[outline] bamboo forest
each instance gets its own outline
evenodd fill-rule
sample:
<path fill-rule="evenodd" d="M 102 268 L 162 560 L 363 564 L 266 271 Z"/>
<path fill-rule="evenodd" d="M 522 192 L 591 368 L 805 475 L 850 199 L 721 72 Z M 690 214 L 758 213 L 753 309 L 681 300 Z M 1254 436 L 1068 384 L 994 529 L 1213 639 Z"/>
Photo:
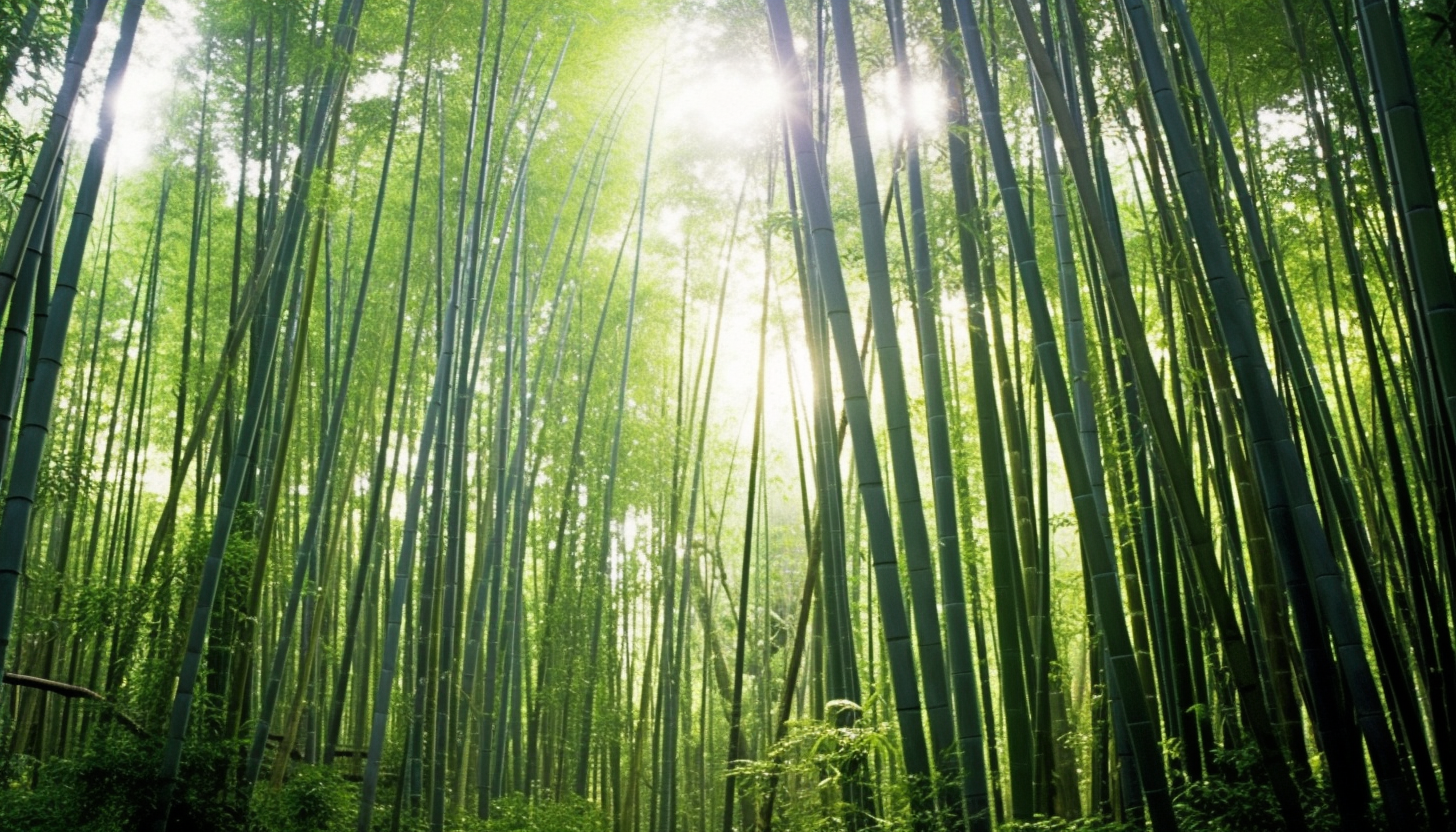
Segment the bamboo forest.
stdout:
<path fill-rule="evenodd" d="M 0 0 L 0 832 L 1414 832 L 1456 830 L 1456 272 L 1449 202 L 1456 189 L 1456 0 Z"/>

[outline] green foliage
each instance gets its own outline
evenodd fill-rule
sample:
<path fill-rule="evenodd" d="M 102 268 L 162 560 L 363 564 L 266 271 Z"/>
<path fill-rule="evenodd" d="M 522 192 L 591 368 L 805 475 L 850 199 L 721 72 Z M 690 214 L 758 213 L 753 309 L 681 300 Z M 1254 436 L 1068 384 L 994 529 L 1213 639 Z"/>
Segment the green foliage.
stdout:
<path fill-rule="evenodd" d="M 43 134 L 26 130 L 7 112 L 0 115 L 0 197 L 7 203 L 13 203 L 28 181 L 29 171 L 26 165 L 39 145 Z"/>
<path fill-rule="evenodd" d="M 41 762 L 32 757 L 15 755 L 0 765 L 0 829 L 36 832 L 128 832 L 149 827 L 161 789 L 158 771 L 159 742 L 140 739 L 119 729 L 111 729 L 80 756 Z M 232 742 L 191 742 L 185 748 L 170 828 L 222 832 L 341 832 L 352 829 L 357 810 L 357 789 L 339 773 L 321 766 L 298 766 L 281 788 L 259 787 L 249 806 L 237 795 L 235 776 L 242 749 Z M 543 825 L 488 827 L 492 829 L 558 829 L 597 832 L 602 826 L 562 825 L 549 816 Z"/>
<path fill-rule="evenodd" d="M 295 769 L 293 775 L 278 789 L 264 787 L 259 789 L 253 800 L 254 823 L 258 829 L 276 832 L 340 832 L 352 828 L 357 813 L 358 799 L 356 787 L 342 779 L 338 772 L 323 766 L 303 766 Z"/>
<path fill-rule="evenodd" d="M 190 742 L 184 747 L 176 794 L 172 808 L 169 829 L 241 830 L 246 828 L 247 804 L 232 786 L 237 761 L 241 758 L 241 748 L 234 742 L 212 740 Z M 150 754 L 144 769 L 154 782 L 159 780 L 157 761 L 161 753 L 161 742 L 159 738 L 148 744 Z M 146 799 L 149 804 L 162 792 L 158 786 Z"/>
<path fill-rule="evenodd" d="M 142 740 L 119 729 L 111 729 L 81 755 L 41 763 L 31 757 L 15 755 L 0 763 L 0 829 L 23 829 L 32 832 L 124 832 L 146 827 L 155 808 L 154 799 L 160 792 L 156 761 L 160 749 L 154 740 Z M 240 828 L 242 814 L 223 797 L 226 791 L 215 788 L 226 774 L 230 752 L 225 746 L 214 744 L 191 744 L 185 753 L 179 797 L 172 814 L 176 828 L 228 830 Z"/>
<path fill-rule="evenodd" d="M 569 795 L 532 800 L 520 795 L 510 795 L 492 802 L 491 819 L 484 821 L 472 818 L 459 821 L 457 825 L 446 827 L 459 832 L 605 832 L 611 827 L 607 815 L 593 803 L 575 795 Z"/>
<path fill-rule="evenodd" d="M 48 103 L 54 96 L 52 73 L 60 67 L 71 22 L 71 6 L 61 0 L 38 0 L 37 16 L 28 32 L 22 23 L 30 9 L 30 3 L 8 0 L 0 5 L 0 86 L 5 92 L 3 103 L 7 106 L 0 108 L 0 205 L 13 206 L 28 181 L 33 155 L 44 135 L 41 126 L 15 117 L 30 102 Z"/>
<path fill-rule="evenodd" d="M 1181 829 L 1190 832 L 1273 832 L 1284 828 L 1268 778 L 1262 775 L 1257 751 L 1251 748 L 1218 749 L 1212 753 L 1213 765 L 1204 779 L 1187 784 L 1178 793 L 1175 805 L 1179 812 Z M 1303 799 L 1311 830 L 1335 829 L 1337 824 L 1325 790 L 1306 789 Z"/>
<path fill-rule="evenodd" d="M 849 828 L 848 820 L 856 810 L 846 799 L 846 790 L 875 755 L 894 756 L 899 747 L 890 725 L 864 720 L 849 726 L 835 724 L 836 713 L 846 710 L 860 711 L 858 704 L 832 701 L 827 705 L 828 717 L 825 721 L 805 720 L 789 722 L 786 737 L 774 745 L 762 760 L 746 761 L 738 770 L 743 792 L 756 803 L 763 801 L 771 787 L 781 790 L 775 802 L 775 828 L 784 832 L 835 832 Z M 870 820 L 872 828 L 887 830 L 909 828 L 908 800 L 893 787 L 880 794 L 879 818 Z"/>
<path fill-rule="evenodd" d="M 156 767 L 151 752 L 138 743 L 126 742 L 119 736 L 75 758 L 55 760 L 42 764 L 33 757 L 15 755 L 3 763 L 4 790 L 0 792 L 0 828 L 31 830 L 35 832 L 96 832 L 141 828 L 151 810 L 146 798 L 157 790 L 152 774 Z"/>
<path fill-rule="evenodd" d="M 1042 818 L 1027 822 L 1012 822 L 1000 827 L 1005 832 L 1130 832 L 1141 827 L 1132 824 L 1095 817 L 1085 817 L 1072 820 L 1060 818 Z"/>
<path fill-rule="evenodd" d="M 791 721 L 786 739 L 774 745 L 765 759 L 749 762 L 739 769 L 745 788 L 754 801 L 761 801 L 771 785 L 780 790 L 775 805 L 775 828 L 784 832 L 834 832 L 848 828 L 846 819 L 854 809 L 844 798 L 844 788 L 856 765 L 866 765 L 878 754 L 882 763 L 897 750 L 891 726 L 865 721 L 853 727 L 839 727 L 831 721 Z M 1260 771 L 1258 753 L 1250 748 L 1215 750 L 1207 777 L 1177 789 L 1174 806 L 1183 832 L 1275 832 L 1283 827 L 1273 793 Z M 869 820 L 869 828 L 886 832 L 911 828 L 910 790 L 914 786 L 896 778 L 877 789 L 878 817 Z M 1007 832 L 1130 832 L 1141 825 L 1099 817 L 1070 818 L 1040 817 L 1032 821 L 1012 822 L 1000 827 Z M 1325 791 L 1311 786 L 1304 794 L 1306 816 L 1314 832 L 1334 829 L 1338 824 Z M 927 827 L 933 829 L 951 828 L 947 818 L 930 818 Z M 514 826 L 501 829 L 535 829 Z"/>
<path fill-rule="evenodd" d="M 1260 773 L 1258 753 L 1252 748 L 1215 749 L 1209 772 L 1203 779 L 1186 784 L 1176 791 L 1174 805 L 1182 832 L 1276 832 L 1285 828 L 1267 778 Z M 1010 823 L 1000 828 L 1007 832 L 1129 832 L 1142 827 L 1136 824 L 1095 817 L 1074 819 L 1040 817 L 1032 821 Z M 1336 829 L 1338 824 L 1325 791 L 1309 787 L 1303 795 L 1309 828 L 1315 832 Z"/>
<path fill-rule="evenodd" d="M 92 488 L 95 464 L 86 452 L 78 454 L 70 444 L 57 443 L 48 450 L 40 475 L 36 493 L 37 503 L 44 506 L 61 506 L 72 501 L 78 503 L 87 498 Z"/>
<path fill-rule="evenodd" d="M 249 588 L 253 565 L 260 544 L 249 535 L 234 532 L 228 539 L 223 556 L 223 564 L 219 587 L 218 609 L 231 610 L 241 605 Z M 190 575 L 202 568 L 210 542 L 207 531 L 197 531 L 189 544 L 188 554 Z M 249 515 L 240 512 L 240 516 L 245 517 Z M 244 509 L 251 508 L 245 504 Z"/>

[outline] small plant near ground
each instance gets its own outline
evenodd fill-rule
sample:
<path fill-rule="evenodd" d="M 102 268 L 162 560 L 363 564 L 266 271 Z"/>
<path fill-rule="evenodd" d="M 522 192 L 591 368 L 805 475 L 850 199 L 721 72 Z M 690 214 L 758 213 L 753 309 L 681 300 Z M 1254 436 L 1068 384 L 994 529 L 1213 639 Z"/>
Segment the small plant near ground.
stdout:
<path fill-rule="evenodd" d="M 606 832 L 610 827 L 609 818 L 596 804 L 574 795 L 533 799 L 518 794 L 503 797 L 491 803 L 491 819 L 484 821 L 472 818 L 460 821 L 458 825 L 449 828 L 454 832 Z"/>
<path fill-rule="evenodd" d="M 358 805 L 357 789 L 333 770 L 322 766 L 298 766 L 280 788 L 259 787 L 252 801 L 254 823 L 259 832 L 343 832 L 354 827 Z"/>

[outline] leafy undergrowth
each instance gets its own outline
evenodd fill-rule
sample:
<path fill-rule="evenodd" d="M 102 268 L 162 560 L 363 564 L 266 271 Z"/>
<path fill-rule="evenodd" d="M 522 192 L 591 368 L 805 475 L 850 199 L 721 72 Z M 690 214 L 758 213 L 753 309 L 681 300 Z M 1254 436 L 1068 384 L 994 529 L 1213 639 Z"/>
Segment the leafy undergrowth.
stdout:
<path fill-rule="evenodd" d="M 847 773 L 878 755 L 882 762 L 897 757 L 893 726 L 861 721 L 853 727 L 838 727 L 829 722 L 806 720 L 791 723 L 787 737 L 773 747 L 768 759 L 747 764 L 740 770 L 750 793 L 760 800 L 768 787 L 777 788 L 774 832 L 840 832 L 851 827 L 847 820 L 857 811 L 871 813 L 862 818 L 863 826 L 878 832 L 907 832 L 914 827 L 910 807 L 914 802 L 903 775 L 880 785 L 876 801 L 858 809 L 847 801 Z M 1284 828 L 1272 790 L 1261 775 L 1258 754 L 1253 749 L 1215 750 L 1206 777 L 1174 789 L 1174 806 L 1181 832 L 1281 832 Z M 1144 832 L 1146 825 L 1095 817 L 1072 819 L 1041 817 L 1031 821 L 1001 823 L 1000 832 Z M 1326 789 L 1310 786 L 1301 794 L 1309 832 L 1332 832 L 1339 827 Z M 1378 807 L 1372 807 L 1372 818 L 1363 828 L 1380 831 Z M 928 818 L 931 829 L 952 828 L 947 818 Z"/>
<path fill-rule="evenodd" d="M 44 762 L 18 755 L 0 763 L 0 829 L 33 832 L 119 832 L 150 828 L 162 784 L 156 773 L 159 750 L 155 743 L 117 732 L 81 755 Z M 775 748 L 772 760 L 750 764 L 740 770 L 748 800 L 761 799 L 771 781 L 779 791 L 773 828 L 778 832 L 836 832 L 855 811 L 870 811 L 866 826 L 881 832 L 911 829 L 908 787 L 882 783 L 876 799 L 857 810 L 846 802 L 845 778 L 874 757 L 893 758 L 892 728 L 862 723 L 851 729 L 823 723 L 801 722 Z M 246 806 L 232 787 L 242 748 L 215 742 L 188 744 L 171 816 L 173 829 L 224 832 L 352 832 L 356 823 L 358 788 L 333 769 L 298 765 L 280 790 L 261 785 Z M 1175 806 L 1183 832 L 1273 832 L 1282 828 L 1272 792 L 1258 775 L 1257 756 L 1247 751 L 1220 751 L 1215 754 L 1207 778 L 1175 789 Z M 490 820 L 458 817 L 446 823 L 449 832 L 608 832 L 611 818 L 593 803 L 570 795 L 541 801 L 513 795 L 494 802 Z M 1130 832 L 1141 827 L 1097 818 L 1078 819 L 1040 818 L 1035 821 L 1002 825 L 1005 832 Z M 1325 832 L 1338 826 L 1324 790 L 1309 789 L 1304 796 L 1310 832 Z M 375 814 L 376 828 L 390 829 L 392 813 L 382 809 Z M 424 828 L 425 818 L 402 822 L 401 829 Z"/>
<path fill-rule="evenodd" d="M 118 732 L 79 756 L 43 762 L 18 754 L 0 762 L 0 832 L 130 832 L 151 828 L 163 784 L 156 773 L 161 750 L 157 743 Z M 231 789 L 244 748 L 231 743 L 191 743 L 186 747 L 168 828 L 217 832 L 354 832 L 358 810 L 358 787 L 335 770 L 321 766 L 295 765 L 281 789 L 258 786 L 248 806 Z M 449 832 L 607 832 L 609 819 L 593 804 L 575 796 L 535 802 L 514 795 L 495 802 L 490 821 L 459 817 L 446 823 Z M 391 829 L 391 813 L 382 807 L 375 814 L 375 828 Z M 407 818 L 401 829 L 428 828 L 423 817 L 413 824 Z"/>
<path fill-rule="evenodd" d="M 532 802 L 519 794 L 500 798 L 492 804 L 490 820 L 471 819 L 456 827 L 457 832 L 606 832 L 610 827 L 609 818 L 596 805 L 580 797 L 569 795 L 562 798 Z"/>
<path fill-rule="evenodd" d="M 255 793 L 252 806 L 252 827 L 260 832 L 305 832 L 343 832 L 354 829 L 359 805 L 358 791 L 355 785 L 345 781 L 334 770 L 321 766 L 298 766 L 280 789 L 261 787 Z"/>
<path fill-rule="evenodd" d="M 128 832 L 152 827 L 163 783 L 157 773 L 160 750 L 158 743 L 117 732 L 78 756 L 41 762 L 31 757 L 14 756 L 0 763 L 0 830 L 25 830 L 29 832 Z M 342 832 L 353 829 L 357 810 L 357 788 L 323 767 L 298 766 L 281 789 L 258 788 L 250 810 L 230 787 L 242 749 L 230 743 L 190 743 L 186 746 L 170 816 L 170 829 L 224 832 Z"/>
<path fill-rule="evenodd" d="M 136 743 L 120 743 L 103 751 L 92 751 L 75 758 L 54 760 L 43 764 L 29 756 L 13 756 L 0 765 L 4 788 L 0 793 L 0 829 L 29 830 L 36 832 L 83 832 L 143 828 L 152 810 L 151 799 L 159 785 L 150 774 L 156 770 L 155 757 L 148 757 Z"/>
<path fill-rule="evenodd" d="M 106 832 L 149 828 L 163 787 L 157 774 L 160 745 L 118 731 L 78 756 L 41 762 L 31 757 L 15 755 L 0 763 L 0 830 L 27 830 L 31 832 Z M 228 790 L 221 788 L 235 752 L 219 743 L 186 746 L 171 815 L 173 829 L 244 830 L 245 814 L 240 806 L 222 797 Z"/>
<path fill-rule="evenodd" d="M 1179 812 L 1180 829 L 1189 832 L 1279 832 L 1284 829 L 1273 791 L 1261 773 L 1257 751 L 1251 748 L 1213 751 L 1211 773 L 1204 779 L 1185 785 L 1175 794 L 1175 809 Z M 1301 796 L 1310 832 L 1323 832 L 1338 828 L 1338 821 L 1330 802 L 1328 792 L 1322 788 L 1306 787 Z M 1376 824 L 1376 812 L 1364 827 L 1373 831 L 1383 828 Z"/>
<path fill-rule="evenodd" d="M 1272 790 L 1260 775 L 1257 753 L 1250 749 L 1214 751 L 1211 770 L 1205 778 L 1176 788 L 1174 795 L 1174 808 L 1178 818 L 1180 832 L 1281 832 L 1285 829 Z M 1042 818 L 1031 822 L 1013 823 L 1001 827 L 1004 832 L 1140 832 L 1145 826 L 1097 818 L 1076 819 Z M 1338 828 L 1338 822 L 1324 789 L 1306 788 L 1302 796 L 1309 832 L 1331 832 Z M 1374 819 L 1379 813 L 1373 812 L 1367 828 L 1374 832 L 1383 828 Z"/>

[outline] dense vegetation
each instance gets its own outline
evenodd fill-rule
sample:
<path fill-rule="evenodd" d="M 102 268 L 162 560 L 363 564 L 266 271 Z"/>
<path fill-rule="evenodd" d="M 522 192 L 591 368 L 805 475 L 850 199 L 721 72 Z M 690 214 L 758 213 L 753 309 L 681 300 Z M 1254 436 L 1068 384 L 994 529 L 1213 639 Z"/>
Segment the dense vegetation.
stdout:
<path fill-rule="evenodd" d="M 0 830 L 916 830 L 1431 830 L 1451 828 L 1449 773 L 1456 742 L 1456 276 L 1441 197 L 1456 188 L 1456 11 L 1433 0 L 1157 0 L 862 0 L 685 2 L 369 0 L 3 0 L 0 4 L 0 307 L 7 323 L 0 341 Z"/>

